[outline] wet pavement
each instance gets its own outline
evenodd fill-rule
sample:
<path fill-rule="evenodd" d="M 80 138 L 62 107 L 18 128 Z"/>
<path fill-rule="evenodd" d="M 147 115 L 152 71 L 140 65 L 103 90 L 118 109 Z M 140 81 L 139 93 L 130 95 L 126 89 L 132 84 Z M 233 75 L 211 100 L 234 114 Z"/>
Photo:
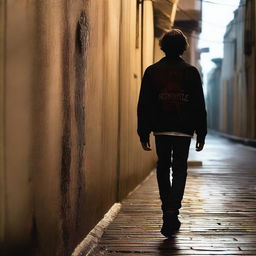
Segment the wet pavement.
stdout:
<path fill-rule="evenodd" d="M 205 149 L 201 152 L 195 152 L 195 141 L 192 142 L 189 157 L 190 161 L 202 161 L 202 166 L 189 167 L 188 178 L 182 207 L 180 211 L 181 229 L 170 239 L 166 239 L 159 233 L 162 222 L 158 189 L 154 170 L 148 178 L 131 194 L 122 202 L 122 209 L 115 219 L 105 231 L 96 249 L 91 255 L 139 256 L 196 255 L 256 255 L 256 149 L 232 142 L 220 137 L 209 135 L 206 141 Z"/>

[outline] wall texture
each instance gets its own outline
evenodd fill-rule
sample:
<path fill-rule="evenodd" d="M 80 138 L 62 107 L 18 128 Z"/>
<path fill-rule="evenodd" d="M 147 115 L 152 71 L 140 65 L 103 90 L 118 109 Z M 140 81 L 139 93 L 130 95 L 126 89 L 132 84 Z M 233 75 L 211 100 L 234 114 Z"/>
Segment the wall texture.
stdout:
<path fill-rule="evenodd" d="M 5 145 L 4 138 L 4 124 L 3 122 L 5 113 L 4 108 L 4 96 L 5 74 L 5 64 L 6 62 L 5 53 L 6 23 L 6 2 L 2 0 L 0 2 L 0 121 L 1 119 L 0 126 L 0 241 L 4 241 L 4 233 L 5 211 L 5 177 L 4 146 Z"/>
<path fill-rule="evenodd" d="M 78 240 L 79 228 L 86 228 L 80 224 L 81 202 L 85 188 L 84 167 L 84 126 L 85 64 L 85 54 L 81 49 L 81 37 L 88 33 L 85 22 L 79 18 L 86 6 L 84 1 L 12 1 L 6 1 L 6 62 L 5 105 L 5 199 L 4 239 L 9 247 L 26 246 L 34 249 L 41 255 L 68 255 Z M 78 29 L 78 24 L 83 27 Z"/>
<path fill-rule="evenodd" d="M 74 248 L 115 202 L 123 199 L 149 172 L 155 165 L 154 153 L 142 152 L 136 132 L 136 108 L 142 74 L 146 66 L 153 62 L 154 50 L 154 30 L 153 7 L 151 2 L 139 3 L 135 0 L 128 1 L 104 0 L 21 0 L 0 0 L 1 25 L 0 34 L 2 41 L 0 45 L 0 77 L 1 103 L 1 126 L 0 130 L 1 142 L 0 156 L 2 160 L 0 172 L 1 182 L 1 198 L 0 242 L 5 251 L 15 250 L 26 255 L 69 255 Z"/>

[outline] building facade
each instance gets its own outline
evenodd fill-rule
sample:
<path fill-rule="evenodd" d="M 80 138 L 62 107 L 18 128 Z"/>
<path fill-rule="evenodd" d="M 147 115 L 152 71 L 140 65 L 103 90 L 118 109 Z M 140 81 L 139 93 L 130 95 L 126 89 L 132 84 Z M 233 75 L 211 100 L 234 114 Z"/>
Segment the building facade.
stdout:
<path fill-rule="evenodd" d="M 246 74 L 247 94 L 248 98 L 247 105 L 248 112 L 247 127 L 248 137 L 256 139 L 256 5 L 255 1 L 251 0 L 247 0 L 245 4 L 245 27 L 244 38 L 245 42 L 244 43 L 245 65 Z"/>
<path fill-rule="evenodd" d="M 255 1 L 247 0 L 241 0 L 240 4 L 234 15 L 234 19 L 228 24 L 224 38 L 224 53 L 221 70 L 219 85 L 213 85 L 210 80 L 208 83 L 209 93 L 213 93 L 214 89 L 210 87 L 214 86 L 219 87 L 219 102 L 217 99 L 216 103 L 209 103 L 208 111 L 217 116 L 219 125 L 211 127 L 216 130 L 242 138 L 256 140 L 256 105 L 255 101 L 256 97 L 256 85 L 255 76 L 256 72 L 255 63 L 256 56 L 255 55 L 255 26 L 256 22 L 255 15 Z M 213 97 L 213 95 L 209 95 L 209 99 Z M 218 107 L 219 111 L 215 111 Z"/>
<path fill-rule="evenodd" d="M 216 66 L 212 69 L 207 78 L 207 95 L 206 99 L 207 111 L 207 115 L 208 127 L 212 129 L 217 130 L 219 129 L 219 125 L 220 107 L 220 79 L 221 75 L 222 59 L 220 58 L 214 58 L 216 59 L 212 59 L 212 61 Z"/>

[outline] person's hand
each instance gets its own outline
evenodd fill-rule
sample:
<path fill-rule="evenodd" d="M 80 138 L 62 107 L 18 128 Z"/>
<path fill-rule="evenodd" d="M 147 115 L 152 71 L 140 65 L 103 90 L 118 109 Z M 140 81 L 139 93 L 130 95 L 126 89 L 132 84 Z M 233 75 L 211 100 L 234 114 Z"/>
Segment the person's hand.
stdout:
<path fill-rule="evenodd" d="M 141 142 L 142 148 L 146 151 L 151 151 L 150 142 L 149 141 L 147 142 Z"/>
<path fill-rule="evenodd" d="M 196 151 L 199 151 L 203 150 L 204 146 L 205 143 L 203 142 L 197 141 L 196 144 Z"/>

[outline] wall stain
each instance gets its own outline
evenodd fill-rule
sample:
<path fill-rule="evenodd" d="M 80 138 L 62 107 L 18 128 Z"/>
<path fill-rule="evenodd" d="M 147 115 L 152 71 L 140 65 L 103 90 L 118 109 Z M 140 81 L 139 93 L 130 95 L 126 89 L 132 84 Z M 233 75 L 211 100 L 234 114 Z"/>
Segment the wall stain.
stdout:
<path fill-rule="evenodd" d="M 63 42 L 63 63 L 64 67 L 63 74 L 63 127 L 62 146 L 61 177 L 61 200 L 62 238 L 64 246 L 63 255 L 69 255 L 73 246 L 77 241 L 76 237 L 79 235 L 77 231 L 80 223 L 81 223 L 81 206 L 84 201 L 82 197 L 85 188 L 84 165 L 85 131 L 85 81 L 86 59 L 86 53 L 88 37 L 88 26 L 87 17 L 85 11 L 82 11 L 79 18 L 75 32 L 75 43 L 70 42 L 70 38 L 74 38 L 70 34 L 72 30 L 69 26 L 67 15 L 65 18 L 65 28 Z M 70 73 L 72 68 L 70 65 L 72 62 L 70 58 L 70 49 L 73 45 L 75 46 L 74 57 L 75 76 L 74 87 L 74 95 L 72 86 L 73 87 L 70 81 Z M 74 172 L 75 186 L 76 195 L 75 196 L 75 201 L 71 201 L 71 194 L 70 187 L 73 182 L 71 179 L 71 171 Z M 71 97 L 74 97 L 74 113 L 75 123 L 71 127 L 72 114 Z M 74 162 L 74 170 L 71 170 L 71 162 Z M 65 9 L 64 13 L 68 13 Z M 71 135 L 75 133 L 75 137 Z M 72 161 L 72 154 L 74 158 Z"/>
<path fill-rule="evenodd" d="M 63 74 L 62 72 L 63 94 L 62 108 L 63 110 L 63 125 L 62 146 L 61 166 L 60 175 L 61 180 L 60 184 L 61 196 L 61 219 L 62 221 L 61 226 L 62 230 L 63 250 L 63 256 L 69 255 L 70 247 L 70 232 L 69 223 L 71 222 L 70 211 L 71 203 L 69 191 L 70 187 L 70 179 L 71 157 L 71 107 L 70 84 L 70 74 L 69 65 L 70 67 L 69 50 L 70 44 L 69 40 L 70 36 L 67 12 L 68 14 L 68 6 L 67 1 L 64 8 L 64 22 L 63 49 Z"/>
<path fill-rule="evenodd" d="M 81 200 L 82 190 L 85 190 L 84 165 L 84 158 L 85 136 L 85 87 L 86 83 L 85 78 L 87 46 L 89 29 L 88 24 L 87 17 L 85 11 L 82 11 L 79 20 L 77 24 L 76 35 L 76 49 L 74 59 L 75 57 L 75 115 L 77 134 L 77 149 L 78 153 L 77 158 L 77 187 L 76 209 L 76 213 L 75 226 L 78 227 L 80 220 L 80 214 Z"/>
<path fill-rule="evenodd" d="M 33 250 L 34 248 L 34 250 L 38 248 L 38 230 L 36 220 L 35 213 L 33 213 L 32 221 L 32 225 L 30 233 L 32 243 L 31 246 Z"/>

